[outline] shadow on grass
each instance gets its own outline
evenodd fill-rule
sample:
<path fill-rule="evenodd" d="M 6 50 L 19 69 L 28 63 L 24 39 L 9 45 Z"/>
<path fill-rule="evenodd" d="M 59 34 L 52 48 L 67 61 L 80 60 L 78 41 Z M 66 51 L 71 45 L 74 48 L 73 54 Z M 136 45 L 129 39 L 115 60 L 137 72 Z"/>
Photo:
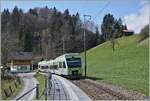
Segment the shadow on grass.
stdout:
<path fill-rule="evenodd" d="M 86 76 L 88 77 L 81 76 L 83 77 L 74 78 L 70 78 L 68 79 L 75 80 L 85 79 L 98 80 L 103 80 L 103 78 L 94 77 Z"/>
<path fill-rule="evenodd" d="M 98 80 L 103 80 L 103 78 L 95 77 L 91 77 L 87 76 L 89 77 L 84 77 L 85 79 Z"/>

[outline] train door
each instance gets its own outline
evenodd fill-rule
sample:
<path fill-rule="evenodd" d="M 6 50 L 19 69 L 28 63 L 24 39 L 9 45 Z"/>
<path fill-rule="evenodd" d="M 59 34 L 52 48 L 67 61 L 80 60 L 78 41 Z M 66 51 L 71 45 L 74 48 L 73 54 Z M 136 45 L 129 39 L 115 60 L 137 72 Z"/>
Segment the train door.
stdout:
<path fill-rule="evenodd" d="M 65 63 L 65 61 L 62 62 L 62 66 L 63 70 L 62 68 L 63 72 L 64 75 L 68 75 L 67 70 L 67 68 L 65 67 L 67 67 Z"/>

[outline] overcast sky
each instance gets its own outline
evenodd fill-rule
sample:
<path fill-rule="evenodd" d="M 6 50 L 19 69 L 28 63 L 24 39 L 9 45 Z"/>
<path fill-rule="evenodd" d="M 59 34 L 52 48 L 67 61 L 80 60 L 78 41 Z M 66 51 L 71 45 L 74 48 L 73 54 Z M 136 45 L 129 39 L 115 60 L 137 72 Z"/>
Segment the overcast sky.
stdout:
<path fill-rule="evenodd" d="M 70 14 L 76 14 L 78 11 L 82 19 L 83 19 L 83 15 L 86 14 L 88 14 L 92 16 L 92 19 L 90 19 L 94 21 L 95 25 L 96 24 L 100 27 L 102 20 L 105 14 L 109 13 L 113 14 L 115 18 L 122 18 L 123 22 L 127 24 L 128 28 L 129 29 L 133 30 L 137 33 L 147 24 L 149 23 L 149 4 L 148 0 L 1 0 L 1 10 L 3 11 L 4 8 L 9 8 L 9 9 L 11 12 L 15 5 L 16 5 L 24 10 L 24 12 L 28 11 L 29 8 L 40 7 L 48 6 L 50 8 L 54 7 L 54 6 L 59 10 L 63 12 L 64 10 L 68 8 L 70 12 Z"/>

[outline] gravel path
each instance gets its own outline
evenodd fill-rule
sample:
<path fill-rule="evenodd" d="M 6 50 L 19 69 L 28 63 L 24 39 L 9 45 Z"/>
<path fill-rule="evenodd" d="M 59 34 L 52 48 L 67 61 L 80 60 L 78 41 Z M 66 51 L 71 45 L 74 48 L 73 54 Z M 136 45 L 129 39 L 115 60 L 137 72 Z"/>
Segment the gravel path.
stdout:
<path fill-rule="evenodd" d="M 17 97 L 13 100 L 15 100 L 27 92 L 31 89 L 35 87 L 37 82 L 33 75 L 35 74 L 33 73 L 23 73 L 19 74 L 20 78 L 21 76 L 24 82 L 24 87 L 21 92 L 20 92 L 18 96 L 15 96 Z M 35 96 L 36 91 L 34 88 L 34 90 L 26 95 L 19 100 L 22 100 L 29 101 L 33 100 Z"/>
<path fill-rule="evenodd" d="M 85 92 L 94 100 L 134 100 L 132 99 L 138 100 L 142 100 L 147 99 L 145 95 L 140 93 L 127 90 L 123 89 L 123 88 L 112 85 L 99 82 L 94 81 L 89 79 L 83 79 L 79 80 L 70 80 L 79 87 Z"/>

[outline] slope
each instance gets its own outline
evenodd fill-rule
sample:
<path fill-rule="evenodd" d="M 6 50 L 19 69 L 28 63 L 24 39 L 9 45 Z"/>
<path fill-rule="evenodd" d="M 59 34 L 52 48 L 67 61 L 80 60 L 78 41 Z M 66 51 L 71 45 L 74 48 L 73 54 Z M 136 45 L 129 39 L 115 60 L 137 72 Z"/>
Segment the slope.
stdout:
<path fill-rule="evenodd" d="M 149 57 L 149 49 L 148 40 L 147 42 L 146 40 L 144 45 L 138 45 L 138 41 L 139 37 L 138 35 L 132 35 L 134 36 L 124 37 L 117 39 L 118 45 L 117 44 L 114 53 L 110 45 L 110 42 L 105 42 L 105 43 L 91 49 L 87 51 L 87 73 L 88 77 L 90 77 L 94 78 L 98 81 L 110 83 L 116 85 L 129 89 L 135 90 L 145 94 L 148 95 L 148 85 Z M 84 56 L 84 54 L 81 55 Z"/>

